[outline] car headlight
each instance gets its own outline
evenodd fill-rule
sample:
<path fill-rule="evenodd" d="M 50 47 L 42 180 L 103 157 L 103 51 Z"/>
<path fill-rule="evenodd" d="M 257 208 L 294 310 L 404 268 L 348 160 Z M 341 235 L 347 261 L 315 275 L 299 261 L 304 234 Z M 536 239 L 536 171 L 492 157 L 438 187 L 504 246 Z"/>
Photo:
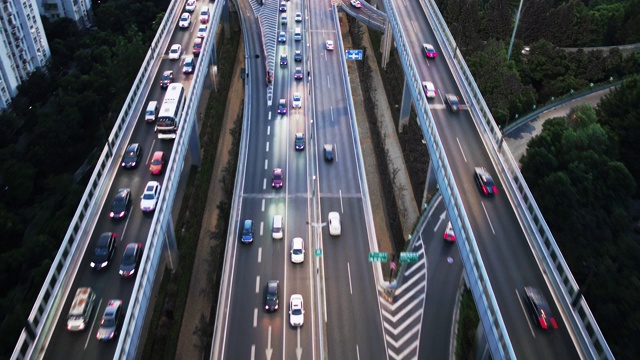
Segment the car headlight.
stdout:
<path fill-rule="evenodd" d="M 90 262 L 90 265 L 92 268 L 95 267 L 96 264 L 94 262 Z"/>
<path fill-rule="evenodd" d="M 106 267 L 108 265 L 108 261 L 103 262 L 100 266 L 102 267 Z"/>

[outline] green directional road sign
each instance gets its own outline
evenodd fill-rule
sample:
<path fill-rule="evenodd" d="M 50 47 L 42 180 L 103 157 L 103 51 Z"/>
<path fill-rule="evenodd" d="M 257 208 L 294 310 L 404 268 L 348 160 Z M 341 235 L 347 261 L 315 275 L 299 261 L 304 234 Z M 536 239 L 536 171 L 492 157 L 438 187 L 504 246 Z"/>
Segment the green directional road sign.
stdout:
<path fill-rule="evenodd" d="M 387 262 L 388 260 L 388 253 L 386 252 L 370 252 L 369 255 L 369 262 Z"/>
<path fill-rule="evenodd" d="M 322 249 L 318 248 L 316 249 L 315 250 L 315 256 L 318 257 L 322 255 Z"/>
<path fill-rule="evenodd" d="M 402 263 L 412 263 L 417 262 L 419 257 L 419 253 L 415 252 L 401 252 L 399 262 Z"/>

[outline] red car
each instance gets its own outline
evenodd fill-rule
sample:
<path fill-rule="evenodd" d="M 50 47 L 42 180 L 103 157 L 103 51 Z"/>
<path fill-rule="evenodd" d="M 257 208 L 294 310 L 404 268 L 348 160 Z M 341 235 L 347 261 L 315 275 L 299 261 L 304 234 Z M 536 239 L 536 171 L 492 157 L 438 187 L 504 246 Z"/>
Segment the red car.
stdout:
<path fill-rule="evenodd" d="M 283 187 L 283 172 L 281 168 L 274 168 L 273 170 L 273 174 L 272 187 L 277 189 Z"/>
<path fill-rule="evenodd" d="M 203 42 L 203 38 L 196 38 L 193 45 L 193 52 L 194 56 L 199 56 L 200 52 L 201 53 Z"/>
<path fill-rule="evenodd" d="M 151 174 L 156 175 L 158 175 L 162 173 L 164 162 L 165 164 L 165 155 L 163 151 L 156 151 L 153 155 L 150 165 L 150 170 Z"/>

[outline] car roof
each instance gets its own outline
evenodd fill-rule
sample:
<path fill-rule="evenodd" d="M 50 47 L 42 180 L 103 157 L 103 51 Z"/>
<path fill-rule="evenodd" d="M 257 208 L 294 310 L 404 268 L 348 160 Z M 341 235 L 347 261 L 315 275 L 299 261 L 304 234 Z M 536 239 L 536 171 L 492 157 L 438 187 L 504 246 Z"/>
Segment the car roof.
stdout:
<path fill-rule="evenodd" d="M 102 233 L 99 238 L 97 244 L 99 246 L 104 246 L 112 236 L 112 233 L 110 232 L 104 232 L 106 233 Z"/>
<path fill-rule="evenodd" d="M 164 155 L 164 151 L 155 151 L 153 155 L 153 159 L 158 159 L 160 158 Z"/>

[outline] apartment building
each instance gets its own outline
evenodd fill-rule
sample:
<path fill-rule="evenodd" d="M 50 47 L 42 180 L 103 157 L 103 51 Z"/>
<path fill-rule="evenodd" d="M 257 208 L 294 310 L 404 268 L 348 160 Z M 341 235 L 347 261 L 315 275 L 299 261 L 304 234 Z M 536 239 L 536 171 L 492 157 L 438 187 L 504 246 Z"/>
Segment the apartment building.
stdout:
<path fill-rule="evenodd" d="M 37 68 L 45 65 L 50 56 L 50 48 L 42 24 L 38 6 L 35 0 L 0 0 L 0 110 L 8 107 L 12 99 L 17 93 L 17 87 L 23 81 Z"/>

